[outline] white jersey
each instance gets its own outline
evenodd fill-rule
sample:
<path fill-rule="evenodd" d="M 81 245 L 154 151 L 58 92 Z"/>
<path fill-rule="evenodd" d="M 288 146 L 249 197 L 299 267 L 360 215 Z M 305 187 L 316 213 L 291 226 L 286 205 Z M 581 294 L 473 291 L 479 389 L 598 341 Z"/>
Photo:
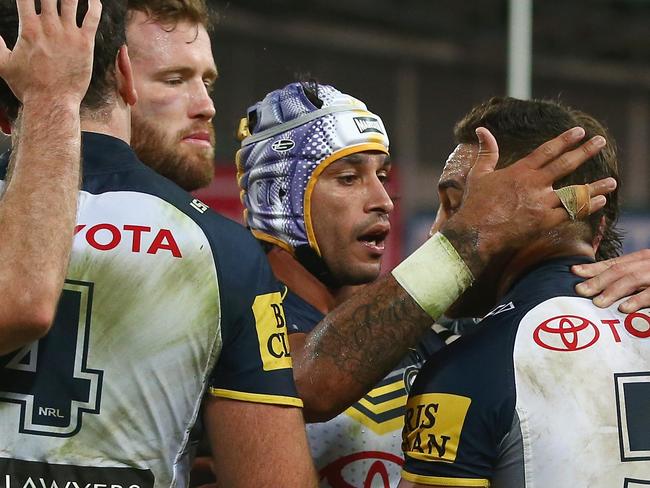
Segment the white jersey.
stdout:
<path fill-rule="evenodd" d="M 348 488 L 352 487 L 387 488 L 398 485 L 403 461 L 401 450 L 401 436 L 405 407 L 408 391 L 425 359 L 445 344 L 431 329 L 415 349 L 411 349 L 399 364 L 365 396 L 345 411 L 327 422 L 307 424 L 307 432 L 312 456 L 319 474 L 321 488 Z M 289 331 L 307 333 L 322 319 L 323 314 L 289 290 L 284 301 Z"/>
<path fill-rule="evenodd" d="M 211 212 L 203 204 L 141 164 L 123 141 L 95 134 L 84 134 L 84 177 L 71 260 L 56 319 L 47 337 L 0 359 L 0 488 L 66 487 L 113 488 L 157 488 L 182 487 L 188 484 L 190 453 L 205 390 L 222 397 L 300 406 L 293 384 L 290 361 L 272 334 L 284 334 L 280 293 L 258 245 L 243 228 Z"/>
<path fill-rule="evenodd" d="M 407 456 L 404 478 L 421 483 L 460 486 L 490 486 L 494 488 L 642 488 L 650 484 L 650 309 L 631 314 L 621 314 L 616 305 L 600 310 L 588 299 L 577 297 L 573 289 L 578 279 L 569 272 L 569 265 L 579 262 L 578 258 L 552 260 L 523 278 L 495 311 L 482 322 L 477 332 L 459 340 L 437 355 L 423 368 L 410 394 L 403 443 Z"/>

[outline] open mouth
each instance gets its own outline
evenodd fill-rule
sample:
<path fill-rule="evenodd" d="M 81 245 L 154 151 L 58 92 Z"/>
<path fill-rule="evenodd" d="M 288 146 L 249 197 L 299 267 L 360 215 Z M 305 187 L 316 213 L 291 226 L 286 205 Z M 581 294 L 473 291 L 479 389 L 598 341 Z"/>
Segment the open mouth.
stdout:
<path fill-rule="evenodd" d="M 385 246 L 385 242 L 389 232 L 390 226 L 388 225 L 383 225 L 379 226 L 376 226 L 372 228 L 367 232 L 358 237 L 359 242 L 371 250 L 377 253 L 383 253 Z"/>

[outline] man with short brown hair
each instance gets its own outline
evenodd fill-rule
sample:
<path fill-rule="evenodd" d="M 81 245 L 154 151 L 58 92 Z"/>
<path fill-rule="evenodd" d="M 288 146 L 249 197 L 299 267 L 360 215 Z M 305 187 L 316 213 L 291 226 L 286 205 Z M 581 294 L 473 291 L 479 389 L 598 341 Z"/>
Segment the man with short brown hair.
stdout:
<path fill-rule="evenodd" d="M 137 100 L 126 43 L 124 0 L 105 2 L 96 40 L 95 70 L 89 93 L 80 110 L 83 133 L 83 180 L 71 259 L 53 325 L 46 337 L 0 359 L 0 435 L 3 453 L 0 470 L 8 485 L 24 486 L 39 478 L 42 484 L 111 485 L 162 488 L 187 486 L 195 426 L 202 420 L 213 439 L 225 440 L 230 448 L 214 454 L 220 483 L 229 487 L 270 486 L 284 485 L 300 488 L 316 485 L 311 460 L 288 355 L 274 356 L 269 339 L 285 335 L 280 290 L 256 241 L 240 226 L 212 212 L 187 193 L 140 162 L 130 147 L 131 107 Z M 25 10 L 48 26 L 57 22 L 57 0 L 42 0 L 38 17 L 32 0 L 0 1 L 0 33 L 11 50 L 18 35 L 30 35 L 29 29 L 18 29 Z M 0 87 L 1 122 L 15 126 L 22 105 L 5 87 Z M 61 0 L 61 16 L 75 21 L 75 0 Z M 3 177 L 8 157 L 2 156 L 0 166 Z M 75 119 L 63 117 L 57 124 L 75 123 Z M 49 105 L 40 106 L 41 116 L 47 117 Z M 278 438 L 286 444 L 277 450 Z"/>
<path fill-rule="evenodd" d="M 215 139 L 212 121 L 215 111 L 211 95 L 213 85 L 218 75 L 212 53 L 208 31 L 212 22 L 209 10 L 203 0 L 128 0 L 127 37 L 134 70 L 134 78 L 139 99 L 132 112 L 133 130 L 131 145 L 143 162 L 159 173 L 173 181 L 186 190 L 191 191 L 208 185 L 214 174 L 213 160 Z"/>

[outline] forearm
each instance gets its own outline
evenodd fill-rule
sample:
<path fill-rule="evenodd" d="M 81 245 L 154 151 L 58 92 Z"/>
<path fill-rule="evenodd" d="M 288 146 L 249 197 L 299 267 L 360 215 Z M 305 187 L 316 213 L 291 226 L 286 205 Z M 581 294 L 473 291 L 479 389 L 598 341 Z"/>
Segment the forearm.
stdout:
<path fill-rule="evenodd" d="M 301 354 L 294 356 L 295 377 L 299 393 L 311 418 L 328 419 L 362 396 L 397 363 L 409 347 L 414 345 L 424 330 L 457 299 L 488 264 L 497 265 L 543 229 L 549 229 L 567 220 L 569 214 L 559 206 L 559 200 L 553 189 L 553 182 L 565 176 L 601 150 L 604 141 L 595 137 L 578 148 L 567 151 L 584 137 L 584 129 L 574 128 L 546 143 L 525 158 L 502 170 L 494 171 L 498 158 L 498 147 L 493 136 L 485 128 L 477 131 L 479 146 L 478 157 L 468 175 L 462 205 L 441 232 L 448 238 L 429 241 L 393 271 L 394 278 L 389 276 L 370 286 L 331 314 L 312 331 Z M 608 179 L 590 185 L 592 212 L 604 206 L 602 195 L 615 189 L 615 181 Z"/>
<path fill-rule="evenodd" d="M 305 415 L 308 421 L 322 421 L 332 417 L 360 398 L 391 370 L 419 340 L 424 332 L 430 328 L 434 319 L 445 311 L 471 283 L 472 278 L 464 263 L 443 236 L 438 235 L 431 239 L 390 274 L 370 285 L 329 314 L 308 336 L 303 348 L 294 354 L 294 375 L 299 393 L 305 405 Z"/>
<path fill-rule="evenodd" d="M 299 355 L 293 354 L 294 376 L 299 394 L 303 400 L 305 419 L 309 422 L 325 421 L 335 416 L 364 395 L 406 354 L 408 347 L 417 343 L 423 332 L 432 325 L 432 320 L 395 280 L 392 275 L 387 275 L 364 289 L 352 299 L 344 303 L 328 315 L 307 338 Z"/>
<path fill-rule="evenodd" d="M 25 99 L 21 117 L 16 126 L 17 132 L 14 136 L 14 149 L 5 191 L 0 202 L 0 259 L 3 264 L 0 273 L 0 353 L 6 353 L 34 340 L 46 333 L 53 319 L 68 264 L 76 215 L 78 190 L 80 177 L 80 135 L 79 102 L 75 100 Z"/>

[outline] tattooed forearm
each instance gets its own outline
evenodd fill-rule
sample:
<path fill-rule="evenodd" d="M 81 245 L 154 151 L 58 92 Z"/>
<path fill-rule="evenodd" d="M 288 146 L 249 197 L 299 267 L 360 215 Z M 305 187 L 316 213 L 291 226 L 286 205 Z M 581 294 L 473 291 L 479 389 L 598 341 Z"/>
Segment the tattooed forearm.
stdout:
<path fill-rule="evenodd" d="M 416 344 L 424 331 L 432 325 L 432 320 L 399 285 L 392 276 L 388 275 L 374 284 L 366 288 L 353 299 L 343 304 L 325 318 L 310 334 L 300 355 L 294 358 L 296 384 L 305 404 L 307 417 L 322 419 L 336 415 L 372 388 L 405 355 L 408 348 Z"/>

